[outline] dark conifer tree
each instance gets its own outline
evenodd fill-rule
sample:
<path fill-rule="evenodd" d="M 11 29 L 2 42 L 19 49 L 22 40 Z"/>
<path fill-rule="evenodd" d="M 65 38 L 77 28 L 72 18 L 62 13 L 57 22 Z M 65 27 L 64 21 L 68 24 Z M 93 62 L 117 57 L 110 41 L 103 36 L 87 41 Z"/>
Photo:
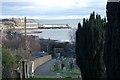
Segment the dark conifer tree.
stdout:
<path fill-rule="evenodd" d="M 107 18 L 108 22 L 106 27 L 105 30 L 106 31 L 105 36 L 105 46 L 104 59 L 106 67 L 107 77 L 108 80 L 120 80 L 120 2 L 108 2 L 107 5 Z"/>
<path fill-rule="evenodd" d="M 89 20 L 87 19 L 83 19 L 83 24 L 82 28 L 79 22 L 78 27 L 78 29 L 76 33 L 76 55 L 77 53 L 76 62 L 77 64 L 81 70 L 81 72 L 83 80 L 87 80 L 90 79 L 92 80 L 101 79 L 103 78 L 102 75 L 104 72 L 103 56 L 102 58 L 103 54 L 103 50 L 104 46 L 103 47 L 104 37 L 104 27 L 105 23 L 103 19 L 101 19 L 100 15 L 96 15 L 95 17 L 95 12 L 93 12 L 90 16 Z"/>

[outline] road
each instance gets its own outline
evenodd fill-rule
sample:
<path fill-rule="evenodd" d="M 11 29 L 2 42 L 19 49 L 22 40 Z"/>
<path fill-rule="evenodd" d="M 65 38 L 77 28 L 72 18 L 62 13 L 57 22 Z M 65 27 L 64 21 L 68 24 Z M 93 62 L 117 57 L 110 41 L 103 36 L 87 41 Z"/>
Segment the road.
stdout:
<path fill-rule="evenodd" d="M 53 63 L 57 60 L 55 59 L 53 59 L 40 66 L 36 69 L 34 75 L 37 76 L 58 76 L 58 75 L 63 77 L 67 77 L 70 76 L 68 77 L 72 76 L 70 77 L 76 76 L 80 76 L 76 74 L 72 74 L 60 73 L 53 72 L 50 70 L 50 66 L 53 64 L 55 64 Z"/>

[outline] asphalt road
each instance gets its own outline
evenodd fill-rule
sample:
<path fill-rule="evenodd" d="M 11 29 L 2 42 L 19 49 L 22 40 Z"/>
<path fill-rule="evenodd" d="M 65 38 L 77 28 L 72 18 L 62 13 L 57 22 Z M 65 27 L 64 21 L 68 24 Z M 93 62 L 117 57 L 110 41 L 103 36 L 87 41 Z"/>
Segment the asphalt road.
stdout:
<path fill-rule="evenodd" d="M 57 59 L 53 59 L 49 61 L 38 67 L 35 71 L 34 75 L 37 76 L 56 76 L 60 77 L 59 76 L 65 77 L 69 77 L 72 76 L 70 77 L 76 76 L 80 76 L 76 74 L 72 74 L 60 73 L 52 72 L 50 69 L 50 65 L 51 67 L 52 63 L 53 65 L 56 60 Z"/>

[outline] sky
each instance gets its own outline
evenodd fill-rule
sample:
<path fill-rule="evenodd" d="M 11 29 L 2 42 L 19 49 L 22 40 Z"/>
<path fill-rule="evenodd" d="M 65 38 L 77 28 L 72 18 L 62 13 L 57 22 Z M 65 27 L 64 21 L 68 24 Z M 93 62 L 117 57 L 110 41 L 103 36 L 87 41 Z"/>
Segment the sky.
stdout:
<path fill-rule="evenodd" d="M 29 18 L 38 19 L 73 19 L 88 18 L 91 12 L 92 13 L 94 11 L 99 14 L 103 17 L 107 16 L 106 15 L 106 6 L 107 0 L 2 0 L 2 3 L 0 5 L 0 16 L 1 18 L 12 17 L 25 17 L 25 16 Z"/>

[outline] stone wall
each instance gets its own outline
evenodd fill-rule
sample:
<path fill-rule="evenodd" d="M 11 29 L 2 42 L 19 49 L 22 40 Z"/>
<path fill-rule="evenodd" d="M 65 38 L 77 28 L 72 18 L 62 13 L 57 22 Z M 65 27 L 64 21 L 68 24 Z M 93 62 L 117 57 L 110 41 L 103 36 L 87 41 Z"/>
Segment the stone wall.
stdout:
<path fill-rule="evenodd" d="M 46 55 L 48 56 L 41 57 L 34 60 L 34 69 L 33 67 L 34 70 L 39 66 L 50 60 L 51 60 L 51 55 Z"/>
<path fill-rule="evenodd" d="M 27 74 L 28 78 L 34 76 L 34 72 L 37 67 L 41 65 L 50 60 L 51 60 L 52 56 L 51 58 L 51 55 L 48 55 L 43 57 L 37 58 L 35 60 L 27 62 Z"/>

